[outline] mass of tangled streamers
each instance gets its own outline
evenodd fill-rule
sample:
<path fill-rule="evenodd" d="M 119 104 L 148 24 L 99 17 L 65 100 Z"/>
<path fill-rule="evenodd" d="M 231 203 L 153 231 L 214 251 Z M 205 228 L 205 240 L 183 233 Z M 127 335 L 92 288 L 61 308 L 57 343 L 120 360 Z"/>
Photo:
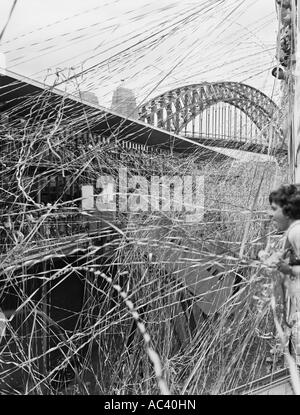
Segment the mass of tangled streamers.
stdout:
<path fill-rule="evenodd" d="M 0 201 L 1 217 L 0 229 L 1 281 L 0 292 L 1 310 L 0 394 L 62 394 L 163 393 L 220 394 L 274 370 L 282 365 L 271 304 L 272 295 L 277 295 L 274 280 L 266 267 L 256 259 L 258 251 L 264 247 L 272 234 L 266 214 L 269 190 L 284 179 L 284 170 L 277 161 L 238 163 L 212 156 L 203 160 L 200 149 L 185 154 L 133 145 L 130 136 L 120 139 L 124 127 L 122 121 L 116 128 L 92 134 L 101 117 L 110 117 L 109 113 L 99 112 L 95 106 L 87 106 L 80 112 L 48 88 L 42 93 L 27 99 L 26 103 L 3 112 L 0 133 L 1 157 Z M 156 63 L 166 54 L 158 47 L 182 44 L 187 40 L 185 29 L 189 24 L 193 31 L 217 9 L 223 13 L 222 24 L 213 24 L 210 31 L 223 39 L 231 21 L 246 10 L 246 1 L 201 1 L 198 6 L 185 4 L 185 13 L 176 16 L 178 1 L 161 10 L 163 21 L 154 16 L 149 26 L 133 34 L 134 41 L 120 36 L 120 44 L 105 45 L 116 54 L 107 56 L 101 47 L 94 49 L 90 65 L 87 69 L 62 71 L 55 74 L 54 85 L 61 88 L 67 85 L 78 96 L 81 89 L 91 91 L 96 84 L 105 85 L 118 77 L 126 65 L 141 72 L 145 51 L 156 53 Z M 188 223 L 183 212 L 159 210 L 149 212 L 84 212 L 81 208 L 81 185 L 95 184 L 99 175 L 109 175 L 117 180 L 120 168 L 126 168 L 128 175 L 182 177 L 200 172 L 204 175 L 205 210 L 202 219 Z M 14 53 L 16 62 L 37 57 L 60 45 L 56 37 L 42 43 L 15 47 L 12 39 L 6 42 L 8 54 Z M 160 88 L 169 89 L 185 56 L 163 76 L 159 75 L 140 88 L 140 103 Z M 74 44 L 91 36 L 100 36 L 95 22 L 96 33 L 87 28 L 60 35 Z M 219 65 L 212 55 L 203 69 Z M 252 66 L 250 77 L 262 69 L 262 62 Z M 140 11 L 127 17 L 133 22 L 141 20 Z M 251 29 L 240 35 L 238 40 L 252 38 Z M 190 55 L 198 50 L 196 42 L 188 48 Z M 267 22 L 259 18 L 255 26 L 257 30 Z M 72 300 L 80 296 L 80 306 L 72 307 Z M 30 58 L 30 48 L 37 48 L 40 53 Z M 27 107 L 29 116 L 17 116 Z M 127 189 L 132 196 L 138 189 Z M 240 67 L 242 76 L 248 68 Z M 228 42 L 234 32 L 228 31 Z M 24 42 L 25 34 L 16 40 Z M 222 41 L 216 45 L 222 49 Z"/>

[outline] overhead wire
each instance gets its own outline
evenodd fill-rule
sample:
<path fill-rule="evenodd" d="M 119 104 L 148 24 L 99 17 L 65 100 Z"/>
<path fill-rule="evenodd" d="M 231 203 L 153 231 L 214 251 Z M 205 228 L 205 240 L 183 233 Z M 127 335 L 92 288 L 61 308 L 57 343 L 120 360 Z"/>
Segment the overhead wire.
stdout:
<path fill-rule="evenodd" d="M 11 19 L 18 0 L 14 0 L 12 5 L 6 22 L 0 34 L 0 42 L 2 42 L 2 39 L 5 33 L 7 27 Z"/>

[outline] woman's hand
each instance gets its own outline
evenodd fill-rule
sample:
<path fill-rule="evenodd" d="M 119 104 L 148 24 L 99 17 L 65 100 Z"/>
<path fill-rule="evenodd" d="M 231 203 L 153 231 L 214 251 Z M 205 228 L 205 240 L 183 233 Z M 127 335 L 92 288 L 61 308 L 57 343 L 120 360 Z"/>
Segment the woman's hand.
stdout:
<path fill-rule="evenodd" d="M 286 275 L 291 275 L 293 274 L 292 267 L 285 262 L 284 260 L 280 260 L 277 264 L 277 270 Z"/>

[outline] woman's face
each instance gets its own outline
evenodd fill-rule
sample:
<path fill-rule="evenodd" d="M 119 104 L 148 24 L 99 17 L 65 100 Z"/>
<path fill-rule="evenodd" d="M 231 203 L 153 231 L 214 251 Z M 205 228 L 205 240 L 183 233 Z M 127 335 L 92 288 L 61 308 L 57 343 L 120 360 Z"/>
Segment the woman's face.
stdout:
<path fill-rule="evenodd" d="M 273 202 L 272 202 L 271 206 L 271 210 L 270 214 L 274 222 L 276 223 L 278 231 L 284 231 L 288 228 L 290 224 L 290 218 L 283 214 L 282 209 L 280 206 Z"/>

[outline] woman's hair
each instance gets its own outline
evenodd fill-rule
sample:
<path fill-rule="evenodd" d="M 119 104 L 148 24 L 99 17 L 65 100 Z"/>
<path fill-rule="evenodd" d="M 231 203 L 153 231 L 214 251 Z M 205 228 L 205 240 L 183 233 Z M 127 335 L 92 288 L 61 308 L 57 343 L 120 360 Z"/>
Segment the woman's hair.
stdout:
<path fill-rule="evenodd" d="M 269 196 L 269 200 L 270 204 L 274 203 L 281 207 L 283 214 L 292 219 L 300 219 L 300 185 L 290 184 L 292 185 L 283 185 L 276 190 L 271 192 Z"/>

